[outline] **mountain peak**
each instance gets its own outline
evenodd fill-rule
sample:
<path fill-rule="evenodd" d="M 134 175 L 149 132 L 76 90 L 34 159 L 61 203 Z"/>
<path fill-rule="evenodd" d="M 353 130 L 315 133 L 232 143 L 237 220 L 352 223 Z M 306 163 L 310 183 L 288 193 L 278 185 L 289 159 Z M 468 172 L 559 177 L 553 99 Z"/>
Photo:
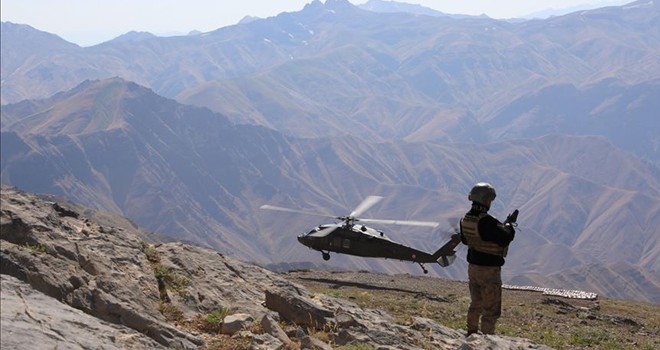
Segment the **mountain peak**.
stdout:
<path fill-rule="evenodd" d="M 357 7 L 374 12 L 382 12 L 386 13 L 391 12 L 402 12 L 416 14 L 435 16 L 448 16 L 448 15 L 436 10 L 416 4 L 405 3 L 393 1 L 377 0 L 370 0 L 365 3 Z"/>
<path fill-rule="evenodd" d="M 2 67 L 3 91 L 5 88 L 5 76 L 14 69 L 19 67 L 33 55 L 47 55 L 56 53 L 77 51 L 83 49 L 77 45 L 69 42 L 54 34 L 46 32 L 36 29 L 29 25 L 3 21 L 0 25 L 0 35 L 2 39 L 1 51 L 2 55 Z"/>
<path fill-rule="evenodd" d="M 148 32 L 138 31 L 131 31 L 117 37 L 111 41 L 118 42 L 137 42 L 143 40 L 154 38 L 158 37 L 157 36 L 153 34 Z"/>
<path fill-rule="evenodd" d="M 30 101 L 3 107 L 3 118 L 14 122 L 6 127 L 20 134 L 25 132 L 49 135 L 65 135 L 88 134 L 94 132 L 126 127 L 135 122 L 135 118 L 139 118 L 142 124 L 147 121 L 158 122 L 163 118 L 170 116 L 177 118 L 181 116 L 175 116 L 178 106 L 191 111 L 200 109 L 207 113 L 212 113 L 204 108 L 180 105 L 174 101 L 155 94 L 151 89 L 117 77 L 100 80 L 85 80 L 73 89 L 55 95 L 49 99 Z M 28 118 L 15 116 L 15 109 L 24 113 L 25 104 L 30 104 L 32 110 Z M 217 115 L 217 120 L 227 122 L 221 115 Z"/>
<path fill-rule="evenodd" d="M 326 0 L 325 5 L 326 8 L 331 9 L 340 9 L 344 8 L 355 7 L 347 0 Z"/>
<path fill-rule="evenodd" d="M 323 8 L 324 6 L 324 4 L 319 0 L 313 0 L 313 1 L 309 3 L 304 6 L 303 11 L 305 10 L 319 8 Z"/>
<path fill-rule="evenodd" d="M 352 8 L 357 7 L 353 5 L 347 0 L 326 0 L 325 4 L 319 0 L 315 0 L 305 5 L 302 12 L 331 11 L 341 11 Z"/>

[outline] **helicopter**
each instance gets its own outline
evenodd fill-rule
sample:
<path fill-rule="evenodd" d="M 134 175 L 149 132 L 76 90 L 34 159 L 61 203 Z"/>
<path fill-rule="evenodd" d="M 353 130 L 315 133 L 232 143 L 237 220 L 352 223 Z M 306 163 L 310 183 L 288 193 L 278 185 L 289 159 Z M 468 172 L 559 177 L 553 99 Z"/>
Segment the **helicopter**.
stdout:
<path fill-rule="evenodd" d="M 385 236 L 384 232 L 365 225 L 363 223 L 393 224 L 429 227 L 433 228 L 439 226 L 437 222 L 370 219 L 357 217 L 383 198 L 379 196 L 367 196 L 348 216 L 334 216 L 270 205 L 262 205 L 260 209 L 273 210 L 319 216 L 340 220 L 340 223 L 328 224 L 322 224 L 313 228 L 309 232 L 298 235 L 297 239 L 300 243 L 310 248 L 321 252 L 324 260 L 329 260 L 331 252 L 363 257 L 394 259 L 413 262 L 419 264 L 425 274 L 429 273 L 423 264 L 427 263 L 437 263 L 443 267 L 449 266 L 456 259 L 455 248 L 461 242 L 458 234 L 452 235 L 450 241 L 445 244 L 432 254 L 396 242 Z"/>

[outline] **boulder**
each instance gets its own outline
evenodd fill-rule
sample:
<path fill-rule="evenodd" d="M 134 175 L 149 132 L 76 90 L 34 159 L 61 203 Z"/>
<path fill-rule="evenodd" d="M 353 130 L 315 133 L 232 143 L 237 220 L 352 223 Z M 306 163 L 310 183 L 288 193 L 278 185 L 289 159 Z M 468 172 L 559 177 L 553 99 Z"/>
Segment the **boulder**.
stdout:
<path fill-rule="evenodd" d="M 273 336 L 279 340 L 285 345 L 289 345 L 292 343 L 290 339 L 284 331 L 274 319 L 268 315 L 264 315 L 261 320 L 260 324 L 265 332 Z"/>
<path fill-rule="evenodd" d="M 247 327 L 255 320 L 251 315 L 243 313 L 239 313 L 226 316 L 222 324 L 221 333 L 231 335 L 238 332 Z"/>
<path fill-rule="evenodd" d="M 333 322 L 334 313 L 321 305 L 312 301 L 303 288 L 290 285 L 281 285 L 277 288 L 270 290 L 266 290 L 265 297 L 267 307 L 272 310 L 277 312 L 281 318 L 299 325 L 304 325 L 318 329 L 322 329 L 327 325 Z"/>

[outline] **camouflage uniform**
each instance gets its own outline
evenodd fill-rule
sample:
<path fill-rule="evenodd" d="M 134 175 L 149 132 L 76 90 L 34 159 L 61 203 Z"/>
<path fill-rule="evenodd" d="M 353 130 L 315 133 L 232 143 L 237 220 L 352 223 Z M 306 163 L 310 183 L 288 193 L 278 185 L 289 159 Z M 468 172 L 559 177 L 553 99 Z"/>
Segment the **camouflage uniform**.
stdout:
<path fill-rule="evenodd" d="M 467 318 L 468 334 L 476 333 L 479 327 L 480 315 L 481 317 L 481 330 L 483 334 L 494 334 L 496 322 L 501 314 L 501 267 L 491 266 L 482 266 L 474 264 L 470 264 L 468 268 L 469 282 L 469 286 L 471 301 L 468 311 Z"/>
<path fill-rule="evenodd" d="M 494 334 L 497 320 L 501 314 L 501 267 L 504 263 L 504 258 L 507 253 L 509 243 L 513 240 L 515 233 L 512 227 L 506 226 L 487 213 L 488 207 L 473 202 L 472 209 L 461 219 L 461 241 L 469 247 L 467 258 L 469 265 L 468 271 L 471 302 L 468 310 L 467 321 L 467 327 L 468 335 L 478 332 L 481 319 L 481 332 L 485 334 Z"/>

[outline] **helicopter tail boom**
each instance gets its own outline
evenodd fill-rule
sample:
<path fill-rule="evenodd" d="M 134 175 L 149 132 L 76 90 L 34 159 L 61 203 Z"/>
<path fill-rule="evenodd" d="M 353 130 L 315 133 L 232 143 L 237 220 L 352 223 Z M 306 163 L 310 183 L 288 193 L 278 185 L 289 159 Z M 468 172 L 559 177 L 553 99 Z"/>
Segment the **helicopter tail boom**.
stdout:
<path fill-rule="evenodd" d="M 446 267 L 453 263 L 456 257 L 454 248 L 460 243 L 460 238 L 458 234 L 454 234 L 451 238 L 452 239 L 440 248 L 432 255 L 434 260 L 436 260 L 442 267 Z"/>

